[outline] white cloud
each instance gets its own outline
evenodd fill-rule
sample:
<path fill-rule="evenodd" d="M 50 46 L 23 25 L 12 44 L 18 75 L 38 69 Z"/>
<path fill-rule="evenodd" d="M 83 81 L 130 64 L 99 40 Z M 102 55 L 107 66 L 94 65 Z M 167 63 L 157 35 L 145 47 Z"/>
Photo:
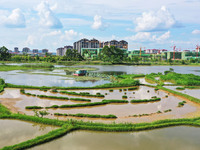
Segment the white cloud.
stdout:
<path fill-rule="evenodd" d="M 155 34 L 153 35 L 149 32 L 139 32 L 136 34 L 130 37 L 125 38 L 132 41 L 143 42 L 162 42 L 170 38 L 170 31 L 168 31 L 163 34 L 159 36 L 155 35 Z"/>
<path fill-rule="evenodd" d="M 200 34 L 200 30 L 194 30 L 193 29 L 192 34 Z"/>
<path fill-rule="evenodd" d="M 154 39 L 157 41 L 162 41 L 166 40 L 170 38 L 170 31 L 167 31 L 167 32 L 157 38 Z"/>
<path fill-rule="evenodd" d="M 36 38 L 35 36 L 31 35 L 30 34 L 27 38 L 26 42 L 25 40 L 25 45 L 27 46 L 31 46 L 35 44 Z"/>
<path fill-rule="evenodd" d="M 60 21 L 54 14 L 50 8 L 48 2 L 44 1 L 43 1 L 37 6 L 36 10 L 38 11 L 38 14 L 40 18 L 40 25 L 45 27 L 54 28 L 61 28 L 63 27 L 61 22 Z"/>
<path fill-rule="evenodd" d="M 133 41 L 138 41 L 143 42 L 152 40 L 151 39 L 151 33 L 147 32 L 138 32 L 137 34 L 127 38 Z"/>
<path fill-rule="evenodd" d="M 156 12 L 150 11 L 152 12 L 144 12 L 141 17 L 136 18 L 135 22 L 136 24 L 136 28 L 134 29 L 138 32 L 144 32 L 155 31 L 168 30 L 170 28 L 178 26 L 178 24 L 173 15 L 167 10 L 165 6 L 162 6 L 161 9 Z"/>
<path fill-rule="evenodd" d="M 92 25 L 92 28 L 98 30 L 96 29 L 103 30 L 109 25 L 105 24 L 102 20 L 102 17 L 99 15 L 95 15 L 94 17 L 94 21 Z"/>
<path fill-rule="evenodd" d="M 2 21 L 5 26 L 11 28 L 24 28 L 26 26 L 24 14 L 20 11 L 22 10 L 18 8 L 16 10 L 15 8 L 9 16 L 2 16 L 3 21 L 2 19 Z"/>
<path fill-rule="evenodd" d="M 64 35 L 61 36 L 61 39 L 70 41 L 75 39 L 82 35 L 82 34 L 77 32 L 73 30 L 66 30 Z"/>

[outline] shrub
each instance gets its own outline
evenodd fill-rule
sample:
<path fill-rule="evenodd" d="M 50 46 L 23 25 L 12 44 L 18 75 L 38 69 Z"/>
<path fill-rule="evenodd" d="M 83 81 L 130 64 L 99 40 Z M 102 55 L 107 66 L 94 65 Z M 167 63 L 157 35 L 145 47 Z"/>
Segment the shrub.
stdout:
<path fill-rule="evenodd" d="M 162 99 L 160 98 L 153 98 L 151 99 L 147 99 L 135 100 L 131 100 L 131 103 L 138 103 L 147 102 L 151 102 L 160 101 Z"/>
<path fill-rule="evenodd" d="M 122 98 L 127 99 L 125 98 L 129 98 L 125 95 L 123 95 Z"/>
<path fill-rule="evenodd" d="M 184 90 L 186 89 L 182 87 L 178 87 L 175 89 L 180 90 Z"/>

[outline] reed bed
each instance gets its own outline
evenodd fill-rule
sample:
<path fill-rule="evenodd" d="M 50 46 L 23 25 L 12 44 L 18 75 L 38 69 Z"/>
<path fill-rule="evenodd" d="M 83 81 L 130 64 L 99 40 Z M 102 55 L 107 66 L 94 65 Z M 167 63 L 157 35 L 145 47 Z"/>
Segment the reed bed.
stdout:
<path fill-rule="evenodd" d="M 95 118 L 107 118 L 108 119 L 113 118 L 117 118 L 117 116 L 111 114 L 107 115 L 92 114 L 84 114 L 80 113 L 76 114 L 65 114 L 67 113 L 63 114 L 59 113 L 54 113 L 55 116 L 67 116 L 80 117 Z"/>
<path fill-rule="evenodd" d="M 138 103 L 151 102 L 156 102 L 161 100 L 161 98 L 153 98 L 149 99 L 145 99 L 135 100 L 137 99 L 131 100 L 131 103 Z"/>

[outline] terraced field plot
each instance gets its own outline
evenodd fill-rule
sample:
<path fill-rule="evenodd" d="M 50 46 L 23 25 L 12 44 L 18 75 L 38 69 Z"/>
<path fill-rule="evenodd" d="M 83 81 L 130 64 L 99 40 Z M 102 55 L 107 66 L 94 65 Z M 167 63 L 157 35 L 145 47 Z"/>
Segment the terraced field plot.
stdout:
<path fill-rule="evenodd" d="M 155 120 L 160 120 L 160 119 L 185 118 L 185 117 L 194 117 L 194 116 L 199 116 L 198 113 L 200 111 L 200 106 L 198 104 L 186 100 L 187 103 L 183 107 L 178 107 L 178 104 L 179 102 L 185 101 L 185 99 L 178 97 L 171 94 L 168 94 L 168 92 L 161 91 L 161 90 L 155 91 L 155 89 L 147 86 L 140 86 L 138 89 L 135 90 L 128 90 L 128 88 L 96 89 L 96 90 L 67 90 L 68 92 L 82 93 L 88 92 L 90 95 L 96 95 L 97 93 L 100 93 L 101 95 L 104 95 L 104 97 L 94 97 L 94 96 L 79 96 L 80 95 L 64 94 L 64 93 L 59 93 L 66 90 L 58 90 L 58 92 L 56 93 L 49 90 L 45 92 L 40 90 L 25 89 L 25 91 L 27 93 L 35 94 L 35 95 L 46 95 L 46 96 L 67 97 L 69 100 L 63 100 L 63 99 L 56 99 L 56 98 L 40 98 L 35 96 L 28 96 L 20 93 L 20 89 L 11 89 L 11 88 L 8 88 L 1 94 L 0 99 L 2 101 L 2 104 L 3 104 L 12 110 L 13 112 L 21 112 L 29 115 L 34 115 L 35 114 L 32 109 L 25 109 L 26 106 L 40 106 L 45 108 L 46 107 L 54 106 L 54 105 L 61 106 L 61 105 L 77 105 L 78 104 L 96 103 L 96 102 L 102 102 L 103 100 L 125 100 L 125 101 L 128 101 L 128 103 L 108 103 L 108 104 L 101 104 L 96 106 L 82 106 L 82 107 L 73 107 L 73 108 L 49 108 L 49 109 L 41 109 L 41 110 L 45 110 L 50 113 L 50 114 L 44 117 L 48 117 L 48 118 L 57 118 L 62 120 L 71 119 L 72 118 L 72 119 L 84 120 L 85 121 L 105 122 L 105 123 L 118 122 L 132 122 L 133 124 L 134 122 L 150 122 Z M 71 116 L 75 114 L 91 114 L 92 115 L 98 114 L 98 115 L 109 115 L 109 114 L 115 115 L 117 118 L 107 119 L 107 118 L 90 118 L 90 117 L 84 116 L 84 117 L 81 117 Z M 152 99 L 153 97 L 161 98 L 161 100 L 153 102 L 131 103 L 131 100 Z M 91 102 L 88 102 L 88 101 L 70 100 L 71 99 L 88 99 L 91 100 Z M 72 114 L 67 116 L 57 116 L 57 115 L 54 115 L 54 113 L 59 113 L 59 114 Z M 126 95 L 127 96 L 127 98 L 122 98 L 122 96 Z"/>

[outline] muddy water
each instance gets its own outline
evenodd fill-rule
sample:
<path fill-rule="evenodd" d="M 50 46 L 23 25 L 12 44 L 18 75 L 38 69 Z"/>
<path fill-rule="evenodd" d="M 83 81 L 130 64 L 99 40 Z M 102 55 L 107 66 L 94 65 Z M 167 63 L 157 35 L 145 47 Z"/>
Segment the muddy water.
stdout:
<path fill-rule="evenodd" d="M 179 118 L 199 116 L 200 106 L 192 102 L 186 100 L 188 102 L 182 107 L 177 107 L 179 102 L 180 102 L 186 99 L 179 98 L 162 91 L 156 91 L 152 88 L 144 86 L 140 86 L 138 90 L 130 91 L 124 91 L 128 88 L 122 88 L 123 90 L 121 93 L 118 88 L 113 88 L 113 92 L 110 92 L 109 89 L 93 90 L 76 90 L 76 92 L 88 92 L 92 94 L 100 93 L 106 96 L 103 98 L 81 97 L 84 98 L 88 98 L 92 100 L 92 102 L 96 102 L 101 101 L 104 99 L 122 99 L 123 94 L 128 96 L 127 100 L 129 101 L 133 99 L 149 99 L 153 96 L 161 97 L 161 101 L 157 102 L 144 103 L 130 104 L 132 103 L 124 104 L 110 104 L 97 106 L 76 108 L 54 109 L 49 109 L 48 112 L 50 112 L 49 118 L 58 118 L 52 114 L 57 113 L 68 113 L 75 114 L 79 113 L 92 114 L 97 114 L 104 115 L 113 114 L 117 116 L 117 119 L 98 119 L 71 117 L 57 117 L 60 119 L 67 119 L 72 118 L 87 121 L 105 122 L 108 123 L 115 121 L 116 122 L 148 122 L 162 119 Z M 6 106 L 15 112 L 21 112 L 25 113 L 29 115 L 34 115 L 33 111 L 24 109 L 27 106 L 41 106 L 45 107 L 55 105 L 72 104 L 83 103 L 85 102 L 78 102 L 67 100 L 63 101 L 63 100 L 48 99 L 33 97 L 31 96 L 21 95 L 19 89 L 11 89 L 7 88 L 0 97 L 0 101 Z M 82 96 L 76 96 L 64 94 L 56 93 L 52 93 L 49 91 L 45 92 L 37 90 L 25 90 L 33 94 L 37 94 L 48 95 L 70 97 L 68 98 L 75 97 L 80 97 Z M 144 114 L 150 114 L 152 113 L 156 113 L 149 116 L 137 117 L 133 117 L 133 115 Z M 158 114 L 155 112 L 161 111 L 163 112 L 168 109 L 172 109 L 172 111 L 166 113 Z M 107 93 L 107 95 L 104 94 Z M 165 96 L 168 95 L 168 97 Z"/>
<path fill-rule="evenodd" d="M 102 80 L 98 81 L 92 80 L 94 81 L 75 81 L 74 79 L 66 77 L 61 76 L 57 76 L 56 74 L 61 74 L 59 73 L 54 73 L 55 75 L 49 75 L 31 74 L 30 70 L 29 72 L 19 71 L 19 70 L 17 71 L 8 71 L 0 72 L 0 77 L 4 79 L 6 83 L 10 83 L 18 85 L 23 85 L 42 86 L 60 86 L 64 87 L 79 86 L 87 87 L 88 86 L 93 86 L 102 84 L 109 83 L 109 81 Z M 48 73 L 52 71 L 49 71 L 34 70 L 31 72 L 35 73 L 39 72 L 40 73 Z"/>
<path fill-rule="evenodd" d="M 189 95 L 197 98 L 200 99 L 200 89 L 187 89 L 187 88 L 184 90 L 176 90 L 177 87 L 182 87 L 180 86 L 165 86 L 165 88 L 171 89 L 175 91 L 176 91 Z"/>
<path fill-rule="evenodd" d="M 75 81 L 74 79 L 61 76 L 57 76 L 60 75 L 66 75 L 66 72 L 63 70 L 27 70 L 29 71 L 20 70 L 14 71 L 16 70 L 12 71 L 1 71 L 0 74 L 1 78 L 5 79 L 6 82 L 9 83 L 20 85 L 44 86 L 61 86 L 65 87 L 76 86 L 85 86 L 83 87 L 90 86 L 100 85 L 102 84 L 109 83 L 109 81 L 102 80 L 98 81 Z M 158 72 L 162 72 L 162 73 L 170 68 L 174 68 L 175 72 L 182 73 L 192 73 L 198 75 L 200 75 L 200 67 L 188 66 L 124 66 L 89 66 L 85 65 L 87 66 L 74 66 L 77 67 L 94 67 L 100 69 L 96 71 L 93 72 L 96 72 L 106 74 L 119 74 L 123 73 L 128 74 L 138 74 L 143 73 L 141 74 L 146 74 L 154 72 L 156 73 Z M 43 73 L 43 75 L 41 74 L 33 74 L 36 73 Z M 44 75 L 46 74 L 55 74 L 53 75 Z"/>
<path fill-rule="evenodd" d="M 0 120 L 0 148 L 4 147 L 5 146 L 17 144 L 21 142 L 26 141 L 28 140 L 36 137 L 47 133 L 52 130 L 56 129 L 58 127 L 49 126 L 41 124 L 27 122 L 15 120 Z"/>
<path fill-rule="evenodd" d="M 196 75 L 200 75 L 200 67 L 196 66 L 133 66 L 121 65 L 117 66 L 107 65 L 103 66 L 95 65 L 86 65 L 82 66 L 74 66 L 77 67 L 94 67 L 100 69 L 94 72 L 100 72 L 98 73 L 105 72 L 103 73 L 107 72 L 108 73 L 112 71 L 113 72 L 126 72 L 128 74 L 143 74 L 156 73 L 160 72 L 165 73 L 163 72 L 170 69 L 168 68 L 173 68 L 175 72 L 180 73 L 187 74 L 191 73 Z"/>
<path fill-rule="evenodd" d="M 56 149 L 63 150 L 67 149 L 74 150 L 135 150 L 133 149 L 142 150 L 195 150 L 199 150 L 200 145 L 199 141 L 200 135 L 200 128 L 190 127 L 180 126 L 182 127 L 175 127 L 145 131 L 136 132 L 122 133 L 108 133 L 102 132 L 80 131 L 76 131 L 69 134 L 61 138 L 45 144 L 31 148 L 31 150 L 45 150 L 47 149 L 52 150 Z"/>

